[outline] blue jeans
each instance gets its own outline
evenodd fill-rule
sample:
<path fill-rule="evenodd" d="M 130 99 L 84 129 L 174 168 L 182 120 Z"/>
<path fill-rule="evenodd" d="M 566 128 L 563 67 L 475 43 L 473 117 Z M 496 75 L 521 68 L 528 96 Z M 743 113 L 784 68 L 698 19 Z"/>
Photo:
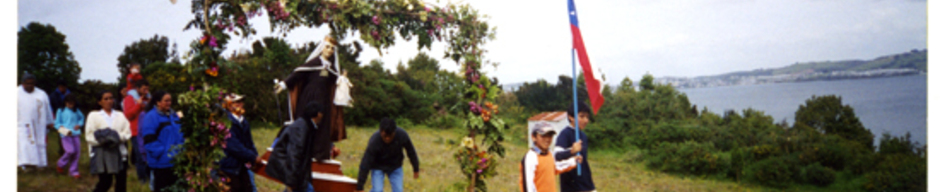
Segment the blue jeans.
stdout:
<path fill-rule="evenodd" d="M 249 176 L 251 182 L 252 190 L 253 192 L 257 192 L 257 188 L 255 184 L 254 174 L 253 172 L 249 170 L 249 171 L 246 172 L 250 175 Z"/>
<path fill-rule="evenodd" d="M 390 185 L 391 184 L 393 192 L 403 192 L 403 171 L 401 167 L 400 167 L 390 172 L 375 169 L 371 170 L 372 180 L 372 187 L 371 192 L 382 192 L 384 187 L 384 181 L 385 176 L 388 176 Z"/>
<path fill-rule="evenodd" d="M 308 187 L 307 188 L 304 192 L 315 192 L 311 183 L 308 183 Z M 284 192 L 290 192 L 292 191 L 288 188 L 284 189 Z"/>

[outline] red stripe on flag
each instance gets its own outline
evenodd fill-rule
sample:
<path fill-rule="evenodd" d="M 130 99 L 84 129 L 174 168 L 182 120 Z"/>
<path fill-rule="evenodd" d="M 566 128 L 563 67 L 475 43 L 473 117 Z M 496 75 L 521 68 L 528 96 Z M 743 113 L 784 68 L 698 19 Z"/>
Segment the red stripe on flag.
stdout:
<path fill-rule="evenodd" d="M 585 81 L 589 97 L 594 114 L 597 114 L 598 110 L 602 106 L 604 102 L 604 98 L 601 94 L 601 83 L 595 78 L 593 73 L 594 69 L 591 65 L 586 51 L 583 42 L 579 28 L 575 25 L 571 25 L 571 27 L 573 38 L 573 45 L 577 52 L 578 60 L 582 68 L 585 77 Z"/>

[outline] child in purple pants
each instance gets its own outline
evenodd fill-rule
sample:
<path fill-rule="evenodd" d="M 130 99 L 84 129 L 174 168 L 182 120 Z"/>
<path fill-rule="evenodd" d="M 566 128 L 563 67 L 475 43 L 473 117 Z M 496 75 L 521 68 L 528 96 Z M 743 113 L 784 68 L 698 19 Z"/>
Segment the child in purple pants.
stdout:
<path fill-rule="evenodd" d="M 84 122 L 84 115 L 75 106 L 75 101 L 74 94 L 70 94 L 65 97 L 64 101 L 66 106 L 65 108 L 60 108 L 57 114 L 54 125 L 59 131 L 61 138 L 61 144 L 65 152 L 60 158 L 57 163 L 57 171 L 60 173 L 64 173 L 63 167 L 68 166 L 69 176 L 79 179 L 78 163 L 80 155 L 80 140 L 81 128 Z"/>

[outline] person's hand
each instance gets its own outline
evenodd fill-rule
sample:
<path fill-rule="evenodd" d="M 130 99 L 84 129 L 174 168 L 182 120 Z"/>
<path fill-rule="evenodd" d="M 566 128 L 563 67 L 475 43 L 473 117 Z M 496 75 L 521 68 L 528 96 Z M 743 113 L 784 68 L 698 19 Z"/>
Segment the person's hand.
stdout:
<path fill-rule="evenodd" d="M 250 169 L 255 172 L 259 171 L 259 170 L 263 164 L 263 160 L 259 155 L 259 157 L 255 159 L 255 160 L 251 166 Z"/>
<path fill-rule="evenodd" d="M 176 113 L 179 118 L 183 118 L 184 116 L 183 112 L 181 111 L 177 111 L 177 113 Z"/>
<path fill-rule="evenodd" d="M 577 163 L 580 163 L 578 164 L 582 163 L 583 159 L 584 158 L 580 155 L 579 155 L 575 157 Z"/>
<path fill-rule="evenodd" d="M 419 179 L 419 172 L 414 172 L 414 179 Z"/>
<path fill-rule="evenodd" d="M 582 147 L 581 145 L 582 141 L 578 141 L 574 143 L 571 148 L 571 153 L 574 154 L 575 154 L 581 151 Z"/>
<path fill-rule="evenodd" d="M 332 149 L 332 153 L 333 153 L 332 157 L 334 158 L 339 156 L 340 152 L 340 149 L 335 146 Z"/>

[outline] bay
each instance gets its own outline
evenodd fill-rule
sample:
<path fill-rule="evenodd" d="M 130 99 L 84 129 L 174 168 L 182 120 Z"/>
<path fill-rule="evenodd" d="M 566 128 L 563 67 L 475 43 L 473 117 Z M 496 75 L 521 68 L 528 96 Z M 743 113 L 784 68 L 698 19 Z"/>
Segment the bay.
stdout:
<path fill-rule="evenodd" d="M 911 133 L 911 140 L 917 142 L 922 145 L 926 144 L 927 100 L 927 75 L 911 75 L 907 76 L 862 79 L 766 84 L 699 88 L 677 89 L 687 95 L 691 103 L 697 106 L 699 110 L 706 108 L 711 112 L 721 115 L 728 110 L 734 110 L 740 114 L 741 110 L 750 108 L 761 111 L 773 117 L 776 122 L 786 121 L 789 125 L 793 125 L 795 113 L 800 106 L 813 96 L 836 95 L 842 97 L 842 104 L 851 106 L 865 128 L 869 129 L 875 136 L 875 146 L 883 133 L 888 133 L 894 136 L 902 136 L 907 133 Z"/>

